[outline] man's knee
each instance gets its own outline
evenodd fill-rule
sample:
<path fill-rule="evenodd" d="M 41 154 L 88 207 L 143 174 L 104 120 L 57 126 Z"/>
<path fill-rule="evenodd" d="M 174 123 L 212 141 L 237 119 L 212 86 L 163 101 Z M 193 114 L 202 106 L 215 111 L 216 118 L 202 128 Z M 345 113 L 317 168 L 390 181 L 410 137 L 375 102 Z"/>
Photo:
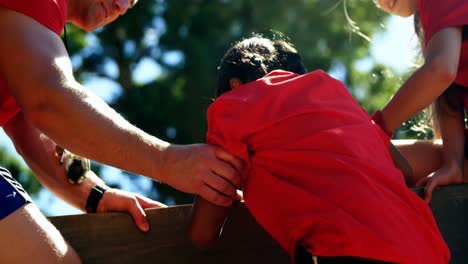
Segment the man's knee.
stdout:
<path fill-rule="evenodd" d="M 37 263 L 82 263 L 74 249 L 68 244 L 60 233 L 48 220 L 31 200 L 18 183 L 10 179 L 11 175 L 5 170 L 0 167 L 0 212 L 1 216 L 0 221 L 0 248 L 9 248 L 9 250 L 5 251 L 0 254 L 0 263 L 28 263 L 32 262 Z"/>
<path fill-rule="evenodd" d="M 0 221 L 0 232 L 2 236 L 0 239 L 0 248 L 9 248 L 9 250 L 0 254 L 0 263 L 82 263 L 74 249 L 68 244 L 60 233 L 39 210 L 36 205 L 32 203 L 28 203 Z M 29 254 L 24 254 L 25 251 Z"/>

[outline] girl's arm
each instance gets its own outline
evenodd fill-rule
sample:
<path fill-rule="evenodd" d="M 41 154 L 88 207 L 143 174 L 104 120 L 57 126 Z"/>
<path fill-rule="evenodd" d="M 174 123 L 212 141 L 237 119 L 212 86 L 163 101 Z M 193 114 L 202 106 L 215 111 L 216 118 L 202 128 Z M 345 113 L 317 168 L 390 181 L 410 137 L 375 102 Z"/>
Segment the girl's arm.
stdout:
<path fill-rule="evenodd" d="M 415 180 L 413 170 L 409 162 L 392 143 L 390 143 L 389 150 L 391 156 L 395 166 L 396 167 L 401 171 L 405 179 L 406 185 L 409 187 L 414 187 L 415 183 Z"/>
<path fill-rule="evenodd" d="M 463 183 L 463 175 L 465 139 L 464 108 L 462 98 L 462 87 L 452 86 L 441 96 L 437 99 L 436 115 L 443 143 L 442 148 L 442 159 L 443 163 L 440 169 L 439 169 L 420 181 L 418 185 L 426 184 L 425 193 L 425 200 L 429 202 L 432 196 L 432 192 L 437 186 L 451 184 Z"/>
<path fill-rule="evenodd" d="M 105 183 L 91 171 L 88 170 L 86 179 L 80 184 L 72 184 L 68 182 L 64 166 L 60 164 L 59 159 L 56 155 L 55 151 L 56 143 L 30 124 L 21 112 L 4 126 L 4 130 L 14 143 L 17 151 L 23 158 L 39 181 L 60 198 L 79 209 L 86 211 L 86 204 L 91 188 L 97 185 L 102 185 Z M 97 212 L 104 212 L 117 211 L 130 213 L 138 227 L 143 231 L 148 231 L 149 226 L 146 219 L 146 215 L 144 209 L 148 208 L 165 207 L 165 205 L 136 194 L 116 189 L 108 189 L 104 194 L 97 207 Z"/>
<path fill-rule="evenodd" d="M 200 196 L 197 196 L 192 209 L 192 213 L 188 230 L 189 237 L 192 242 L 197 248 L 202 249 L 209 248 L 218 238 L 221 233 L 223 226 L 231 207 L 227 207 L 215 205 L 209 202 Z"/>
<path fill-rule="evenodd" d="M 440 96 L 454 80 L 457 73 L 462 41 L 462 33 L 460 27 L 453 27 L 443 29 L 433 35 L 425 49 L 425 64 L 415 72 L 402 86 L 382 110 L 382 118 L 386 128 L 391 133 L 403 123 L 423 109 L 428 106 Z"/>

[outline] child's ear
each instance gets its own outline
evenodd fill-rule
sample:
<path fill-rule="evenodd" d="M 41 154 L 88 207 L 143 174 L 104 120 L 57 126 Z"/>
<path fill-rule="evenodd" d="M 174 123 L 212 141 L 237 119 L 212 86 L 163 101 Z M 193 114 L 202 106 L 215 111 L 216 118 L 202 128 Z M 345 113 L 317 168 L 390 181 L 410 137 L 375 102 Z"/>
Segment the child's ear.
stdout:
<path fill-rule="evenodd" d="M 242 85 L 242 83 L 239 78 L 232 78 L 229 80 L 230 88 L 231 90 L 235 89 L 241 85 Z"/>

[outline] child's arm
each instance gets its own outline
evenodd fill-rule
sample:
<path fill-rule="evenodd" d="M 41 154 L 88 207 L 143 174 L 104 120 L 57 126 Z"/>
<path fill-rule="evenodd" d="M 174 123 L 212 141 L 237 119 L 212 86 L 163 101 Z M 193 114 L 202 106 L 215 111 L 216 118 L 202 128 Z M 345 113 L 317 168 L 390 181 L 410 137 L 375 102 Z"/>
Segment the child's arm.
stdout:
<path fill-rule="evenodd" d="M 396 167 L 402 172 L 405 179 L 406 185 L 409 187 L 414 187 L 415 183 L 414 175 L 413 170 L 409 162 L 408 161 L 395 146 L 391 143 L 390 142 L 389 151 L 391 156 L 393 160 L 395 167 Z"/>
<path fill-rule="evenodd" d="M 462 41 L 461 27 L 453 27 L 443 29 L 435 33 L 427 45 L 425 52 L 425 64 L 414 73 L 402 86 L 382 110 L 382 118 L 388 133 L 391 133 L 403 123 L 436 100 L 454 80 L 457 73 Z"/>
<path fill-rule="evenodd" d="M 463 179 L 464 155 L 465 139 L 464 108 L 462 98 L 461 87 L 451 87 L 438 99 L 436 109 L 437 118 L 443 143 L 442 150 L 442 155 L 443 163 L 441 168 L 419 181 L 417 185 L 426 185 L 425 190 L 425 200 L 429 202 L 432 196 L 432 192 L 437 186 L 462 183 Z"/>
<path fill-rule="evenodd" d="M 209 247 L 216 241 L 220 234 L 226 218 L 231 208 L 231 207 L 218 206 L 211 203 L 199 196 L 197 196 L 192 209 L 192 213 L 188 230 L 189 238 L 196 247 L 200 249 L 205 249 Z"/>

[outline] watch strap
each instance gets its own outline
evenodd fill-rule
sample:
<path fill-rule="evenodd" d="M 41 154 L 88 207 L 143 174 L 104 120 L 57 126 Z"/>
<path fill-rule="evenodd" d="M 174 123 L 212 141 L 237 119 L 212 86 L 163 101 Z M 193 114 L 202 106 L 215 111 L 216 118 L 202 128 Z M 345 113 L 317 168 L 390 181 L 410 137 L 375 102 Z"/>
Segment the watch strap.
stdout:
<path fill-rule="evenodd" d="M 86 204 L 86 212 L 89 213 L 96 213 L 96 212 L 98 205 L 104 194 L 108 189 L 111 189 L 107 186 L 103 185 L 95 185 L 90 191 Z"/>

